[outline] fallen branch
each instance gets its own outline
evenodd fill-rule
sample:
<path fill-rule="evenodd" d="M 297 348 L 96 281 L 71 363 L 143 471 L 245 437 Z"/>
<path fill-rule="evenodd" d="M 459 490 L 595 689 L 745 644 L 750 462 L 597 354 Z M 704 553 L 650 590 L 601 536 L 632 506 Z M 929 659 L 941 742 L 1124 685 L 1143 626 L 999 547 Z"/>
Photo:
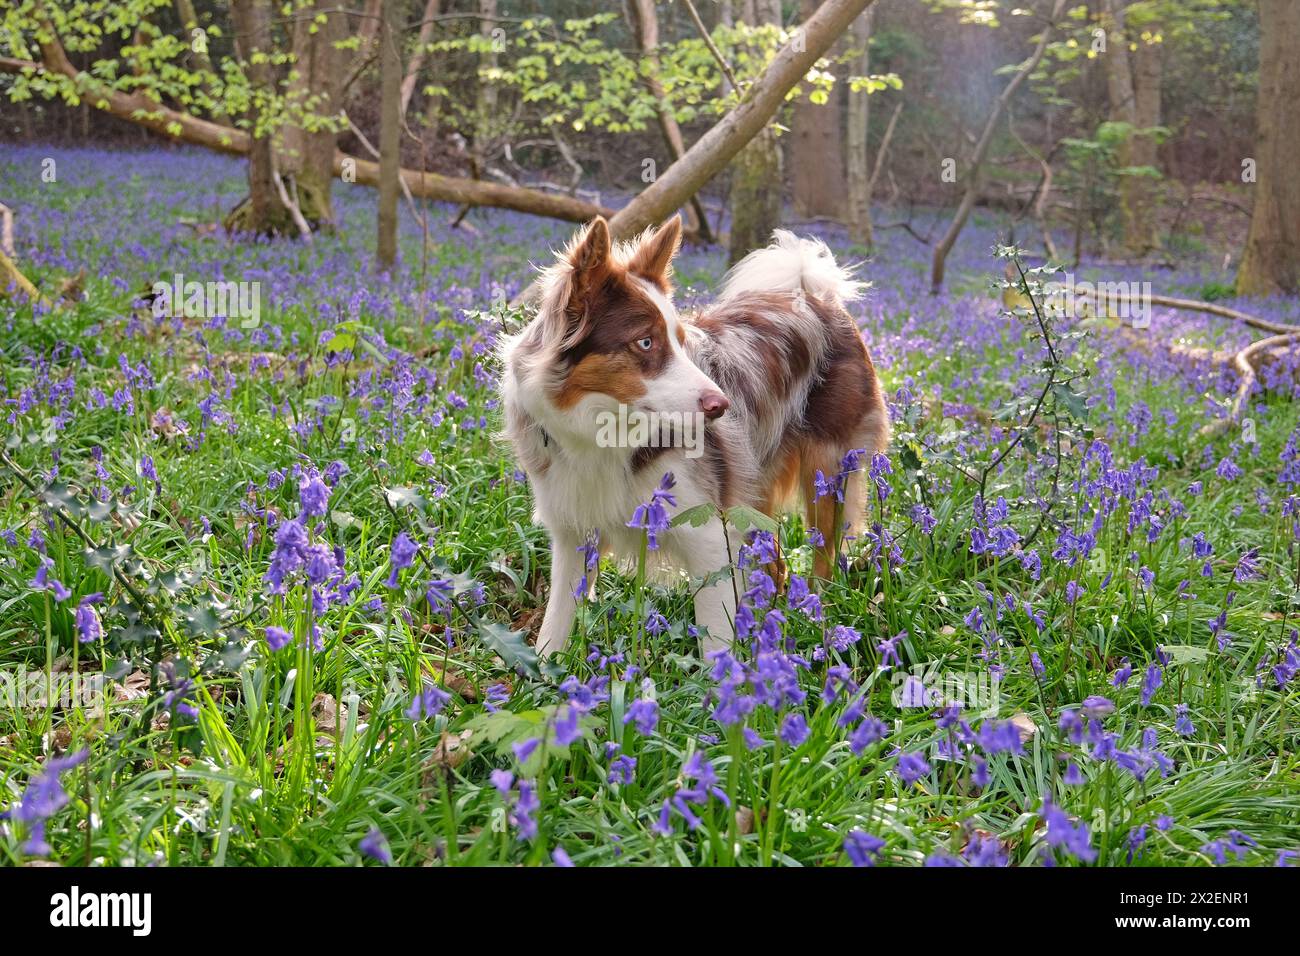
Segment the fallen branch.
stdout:
<path fill-rule="evenodd" d="M 1207 359 L 1217 364 L 1229 364 L 1241 377 L 1229 415 L 1203 426 L 1197 433 L 1204 437 L 1214 437 L 1222 434 L 1240 419 L 1246 403 L 1257 382 L 1257 371 L 1266 355 L 1274 350 L 1300 344 L 1300 327 L 1274 322 L 1213 303 L 1155 295 L 1150 295 L 1149 302 L 1154 305 L 1213 315 L 1276 334 L 1254 342 L 1234 353 L 1205 350 L 1184 350 L 1180 352 L 1169 346 L 1171 352 L 1189 357 Z M 1109 304 L 1120 304 L 1108 296 Z M 1088 298 L 1094 298 L 1098 295 L 1094 292 Z"/>
<path fill-rule="evenodd" d="M 1201 436 L 1212 437 L 1223 433 L 1240 419 L 1246 403 L 1257 382 L 1257 359 L 1276 348 L 1300 344 L 1300 329 L 1288 333 L 1280 334 L 1257 341 L 1236 353 L 1232 360 L 1232 365 L 1242 376 L 1229 415 L 1203 426 L 1198 432 Z"/>
<path fill-rule="evenodd" d="M 747 86 L 739 103 L 695 142 L 679 160 L 671 165 L 661 176 L 609 219 L 608 226 L 614 240 L 628 239 L 671 216 L 716 175 L 763 129 L 784 102 L 787 94 L 873 0 L 826 0 L 795 32 L 799 42 L 785 42 L 758 78 Z M 514 299 L 515 305 L 534 301 L 539 289 L 535 280 Z"/>
<path fill-rule="evenodd" d="M 66 76 L 76 84 L 80 94 L 90 105 L 148 129 L 172 141 L 197 145 L 232 155 L 243 156 L 249 152 L 251 140 L 246 131 L 205 120 L 165 106 L 141 94 L 130 94 L 104 87 L 88 74 L 78 70 L 68 59 L 57 39 L 42 45 L 44 63 L 0 56 L 0 72 L 19 74 L 54 74 Z M 403 168 L 401 177 L 414 196 L 453 203 L 495 207 L 574 222 L 586 222 L 599 216 L 614 216 L 611 209 L 566 196 L 551 195 L 520 187 L 512 187 Z M 332 171 L 336 177 L 369 186 L 378 185 L 378 165 L 336 150 Z"/>
<path fill-rule="evenodd" d="M 30 300 L 34 303 L 48 302 L 31 281 L 27 279 L 11 258 L 4 252 L 0 250 L 0 276 L 6 279 L 3 286 L 0 286 L 0 292 L 4 291 L 8 286 L 13 285 Z"/>

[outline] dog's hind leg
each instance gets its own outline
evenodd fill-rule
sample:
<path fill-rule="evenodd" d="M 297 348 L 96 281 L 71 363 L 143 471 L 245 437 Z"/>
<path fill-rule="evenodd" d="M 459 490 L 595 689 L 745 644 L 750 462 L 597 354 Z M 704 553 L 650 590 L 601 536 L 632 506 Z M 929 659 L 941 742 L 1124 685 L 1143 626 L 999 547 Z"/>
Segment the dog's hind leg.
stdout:
<path fill-rule="evenodd" d="M 576 618 L 576 603 L 575 590 L 581 582 L 585 561 L 579 550 L 580 542 L 578 535 L 567 532 L 552 532 L 551 558 L 552 564 L 549 596 L 543 621 L 536 644 L 537 653 L 543 658 L 562 651 L 566 646 Z"/>
<path fill-rule="evenodd" d="M 842 448 L 820 445 L 806 449 L 801 461 L 801 482 L 805 503 L 805 518 L 808 530 L 819 539 L 814 548 L 813 575 L 827 581 L 833 576 L 839 554 L 846 540 L 859 535 L 865 514 L 865 471 L 875 446 L 866 433 L 857 436 L 865 443 Z M 854 449 L 862 449 L 866 452 L 857 469 L 840 478 L 844 457 Z M 818 496 L 816 476 L 818 470 L 822 473 L 824 483 L 832 486 L 842 482 L 842 488 L 839 494 L 832 490 Z"/>

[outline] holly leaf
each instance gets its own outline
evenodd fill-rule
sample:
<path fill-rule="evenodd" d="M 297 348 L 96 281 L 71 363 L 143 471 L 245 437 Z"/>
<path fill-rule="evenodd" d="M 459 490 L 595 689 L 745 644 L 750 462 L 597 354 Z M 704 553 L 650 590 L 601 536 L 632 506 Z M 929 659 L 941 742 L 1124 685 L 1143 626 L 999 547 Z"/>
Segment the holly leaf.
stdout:
<path fill-rule="evenodd" d="M 538 656 L 535 650 L 525 642 L 525 635 L 523 631 L 513 631 L 503 624 L 489 621 L 479 620 L 476 625 L 478 633 L 488 647 L 505 661 L 507 665 L 520 670 L 527 675 L 539 680 L 541 676 Z"/>

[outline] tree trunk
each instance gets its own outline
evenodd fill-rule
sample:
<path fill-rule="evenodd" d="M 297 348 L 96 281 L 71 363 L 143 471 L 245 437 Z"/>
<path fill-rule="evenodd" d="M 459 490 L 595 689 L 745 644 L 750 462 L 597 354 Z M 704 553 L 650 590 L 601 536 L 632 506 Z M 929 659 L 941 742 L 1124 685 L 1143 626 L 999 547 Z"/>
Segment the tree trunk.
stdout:
<path fill-rule="evenodd" d="M 847 174 L 849 237 L 852 242 L 870 250 L 874 241 L 871 214 L 872 173 L 869 158 L 869 132 L 870 98 L 865 88 L 857 92 L 850 90 L 848 94 L 847 142 L 846 158 Z M 869 46 L 875 9 L 869 7 L 855 22 L 852 35 L 853 48 L 857 51 L 850 70 L 850 75 L 866 77 L 870 72 Z"/>
<path fill-rule="evenodd" d="M 642 81 L 656 102 L 656 115 L 661 132 L 675 163 L 686 153 L 683 135 L 669 104 L 660 77 L 660 62 L 657 50 L 659 39 L 655 0 L 628 0 L 627 6 L 631 22 L 643 59 Z M 704 242 L 712 242 L 706 211 L 697 193 L 688 207 L 687 229 L 697 233 Z"/>
<path fill-rule="evenodd" d="M 1300 4 L 1292 0 L 1259 0 L 1261 42 L 1257 107 L 1257 127 L 1255 156 L 1256 180 L 1252 187 L 1254 203 L 1246 247 L 1237 278 L 1237 290 L 1240 295 L 1263 296 L 1300 293 L 1300 176 L 1296 173 L 1300 152 L 1300 122 L 1295 115 L 1300 98 Z"/>
<path fill-rule="evenodd" d="M 406 74 L 401 86 L 400 113 L 405 117 L 418 81 L 418 75 L 423 65 L 426 55 L 425 47 L 430 43 L 436 18 L 441 10 L 441 0 L 427 0 L 418 35 L 415 49 L 408 64 Z"/>
<path fill-rule="evenodd" d="M 176 11 L 183 28 L 183 40 L 190 46 L 195 63 L 204 74 L 215 75 L 205 46 L 195 44 L 194 31 L 200 28 L 197 15 L 192 0 L 175 0 Z M 210 113 L 215 121 L 224 122 L 227 118 L 223 110 L 216 108 Z M 211 90 L 205 81 L 202 86 L 211 96 Z"/>
<path fill-rule="evenodd" d="M 828 101 L 819 104 L 812 101 L 810 91 L 804 93 L 794 104 L 789 147 L 789 163 L 792 180 L 794 210 L 797 215 L 808 218 L 819 217 L 842 218 L 845 211 L 844 201 L 846 184 L 842 162 L 844 141 L 841 132 L 840 88 L 838 83 L 830 90 Z M 817 0 L 803 0 L 801 5 L 802 15 L 806 18 L 817 8 Z"/>
<path fill-rule="evenodd" d="M 773 231 L 781 224 L 782 172 L 781 146 L 770 123 L 765 123 L 740 152 L 733 163 L 729 200 L 731 223 L 728 246 L 729 262 L 732 266 L 750 252 L 770 243 Z M 781 25 L 781 12 L 779 0 L 754 0 L 745 4 L 746 23 L 752 26 L 770 24 Z"/>
<path fill-rule="evenodd" d="M 1118 159 L 1121 167 L 1154 166 L 1156 159 L 1155 139 L 1150 135 L 1140 135 L 1139 131 L 1158 124 L 1160 103 L 1160 49 L 1154 44 L 1147 44 L 1128 35 L 1125 0 L 1102 0 L 1102 10 L 1107 20 L 1108 41 L 1104 56 L 1111 121 L 1126 123 L 1131 129 L 1120 148 Z M 1122 175 L 1119 186 L 1124 248 L 1130 256 L 1140 257 L 1159 246 L 1151 202 L 1151 179 L 1142 176 Z M 1138 44 L 1138 51 L 1130 56 L 1130 42 Z"/>
<path fill-rule="evenodd" d="M 495 69 L 498 64 L 498 56 L 494 46 L 490 46 L 480 54 L 479 73 L 476 95 L 476 111 L 473 144 L 474 174 L 477 179 L 489 157 L 495 124 L 499 90 L 495 82 L 484 78 L 484 72 Z M 480 19 L 480 35 L 491 42 L 497 25 L 497 0 L 478 0 Z"/>
<path fill-rule="evenodd" d="M 333 45 L 347 37 L 346 16 L 329 0 L 316 0 L 308 7 L 299 9 L 293 36 L 294 65 L 287 96 L 291 108 L 311 115 L 301 123 L 290 123 L 283 129 L 280 156 L 280 172 L 292 174 L 292 183 L 303 217 L 314 227 L 332 228 L 335 221 L 331 195 L 334 156 L 337 130 L 321 120 L 337 118 L 342 110 L 342 88 L 345 54 Z M 317 14 L 325 18 L 323 22 L 314 21 Z"/>
<path fill-rule="evenodd" d="M 968 219 L 979 193 L 981 170 L 994 134 L 1007 105 L 1017 89 L 1037 67 L 1045 54 L 1052 33 L 1065 5 L 1065 0 L 1054 0 L 1051 12 L 1032 55 L 1016 71 L 995 102 L 967 164 L 966 173 L 966 190 L 952 221 L 934 250 L 931 273 L 931 293 L 937 295 L 942 289 L 945 274 L 946 258 Z"/>
<path fill-rule="evenodd" d="M 251 134 L 248 152 L 248 197 L 226 216 L 225 225 L 228 231 L 261 235 L 285 235 L 298 233 L 290 211 L 281 199 L 276 185 L 277 161 L 273 134 L 263 129 L 261 135 Z M 274 95 L 275 79 L 268 57 L 274 54 L 271 37 L 269 0 L 231 0 L 231 17 L 237 52 L 244 72 L 253 88 L 263 90 L 268 98 Z M 257 117 L 250 117 L 256 131 Z"/>
<path fill-rule="evenodd" d="M 397 255 L 398 200 L 400 185 L 400 140 L 401 130 L 400 91 L 402 68 L 400 51 L 401 21 L 398 0 L 385 0 L 383 6 L 384 18 L 380 33 L 381 89 L 379 150 L 380 154 L 378 211 L 377 218 L 377 262 L 381 270 L 390 271 L 395 267 Z"/>

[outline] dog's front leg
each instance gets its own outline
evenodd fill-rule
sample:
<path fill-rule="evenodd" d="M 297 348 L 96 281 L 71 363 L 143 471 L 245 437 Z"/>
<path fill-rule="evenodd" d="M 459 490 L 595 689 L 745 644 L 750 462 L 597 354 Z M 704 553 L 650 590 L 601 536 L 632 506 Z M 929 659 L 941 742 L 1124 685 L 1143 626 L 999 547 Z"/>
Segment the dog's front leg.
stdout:
<path fill-rule="evenodd" d="M 701 631 L 701 648 L 705 656 L 731 648 L 735 636 L 734 622 L 740 583 L 732 571 L 722 575 L 713 583 L 702 588 L 695 596 L 695 611 L 696 625 Z M 681 546 L 688 572 L 695 578 L 707 578 L 724 569 L 731 570 L 731 561 L 721 521 L 715 520 L 699 529 L 683 527 L 679 530 L 682 534 Z"/>
<path fill-rule="evenodd" d="M 575 591 L 581 579 L 584 565 L 583 557 L 579 552 L 579 540 L 577 535 L 566 532 L 552 532 L 551 541 L 552 566 L 548 602 L 536 646 L 537 651 L 542 658 L 563 651 L 568 641 L 576 616 L 576 604 Z"/>

